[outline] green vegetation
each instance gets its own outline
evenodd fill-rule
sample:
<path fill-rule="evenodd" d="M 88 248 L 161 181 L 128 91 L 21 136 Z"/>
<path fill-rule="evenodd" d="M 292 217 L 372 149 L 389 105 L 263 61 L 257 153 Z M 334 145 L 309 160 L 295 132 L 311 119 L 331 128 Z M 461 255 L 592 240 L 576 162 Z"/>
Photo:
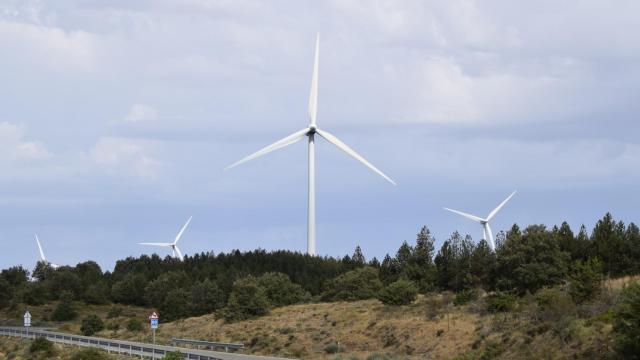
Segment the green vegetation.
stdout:
<path fill-rule="evenodd" d="M 141 320 L 137 318 L 130 318 L 127 322 L 126 329 L 132 332 L 139 332 L 143 330 L 144 326 Z"/>
<path fill-rule="evenodd" d="M 94 314 L 93 314 L 86 317 L 82 320 L 81 329 L 82 334 L 86 336 L 91 336 L 98 332 L 103 330 L 105 326 L 101 318 Z"/>
<path fill-rule="evenodd" d="M 387 305 L 407 305 L 415 301 L 418 291 L 417 287 L 411 282 L 405 279 L 400 279 L 382 289 L 378 295 L 378 299 L 383 303 Z"/>
<path fill-rule="evenodd" d="M 53 343 L 45 338 L 39 337 L 32 341 L 28 351 L 34 356 L 43 357 L 52 357 L 55 353 Z"/>
<path fill-rule="evenodd" d="M 254 317 L 264 315 L 269 311 L 270 305 L 265 289 L 259 285 L 258 280 L 250 276 L 238 280 L 233 284 L 233 288 L 226 307 L 222 313 L 225 320 L 231 322 L 248 319 Z"/>
<path fill-rule="evenodd" d="M 378 276 L 378 270 L 371 267 L 363 267 L 346 273 L 327 282 L 326 289 L 322 295 L 323 300 L 336 301 L 351 301 L 375 298 L 382 288 L 382 284 Z"/>
<path fill-rule="evenodd" d="M 163 359 L 168 360 L 182 360 L 183 358 L 182 354 L 179 352 L 173 352 L 166 354 L 163 358 Z"/>
<path fill-rule="evenodd" d="M 51 319 L 55 321 L 66 321 L 74 319 L 77 315 L 77 313 L 73 301 L 73 295 L 70 291 L 65 291 L 61 294 L 59 303 L 52 314 Z"/>
<path fill-rule="evenodd" d="M 623 290 L 622 301 L 614 312 L 614 325 L 613 329 L 618 353 L 629 359 L 640 359 L 640 281 L 636 281 Z"/>
<path fill-rule="evenodd" d="M 108 360 L 109 358 L 107 354 L 103 351 L 92 348 L 84 349 L 76 353 L 71 356 L 70 360 Z"/>

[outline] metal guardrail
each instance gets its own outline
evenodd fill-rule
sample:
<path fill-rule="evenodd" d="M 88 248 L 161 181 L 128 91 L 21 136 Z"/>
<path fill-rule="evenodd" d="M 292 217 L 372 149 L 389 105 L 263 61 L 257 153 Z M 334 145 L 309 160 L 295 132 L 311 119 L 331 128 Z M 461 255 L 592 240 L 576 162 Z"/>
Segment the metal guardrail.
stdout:
<path fill-rule="evenodd" d="M 206 349 L 211 349 L 224 348 L 226 353 L 229 349 L 234 350 L 244 350 L 244 344 L 240 343 L 228 343 L 212 342 L 200 340 L 182 339 L 176 338 L 172 338 L 172 345 L 177 346 L 181 344 L 194 345 L 198 347 L 202 346 Z"/>
<path fill-rule="evenodd" d="M 178 352 L 183 355 L 183 359 L 206 360 L 281 360 L 284 358 L 268 357 L 250 355 L 216 352 L 203 350 L 179 348 L 170 346 L 158 345 L 105 338 L 91 337 L 55 332 L 42 329 L 33 328 L 28 331 L 21 327 L 0 327 L 0 336 L 9 336 L 34 339 L 38 337 L 43 337 L 53 342 L 84 347 L 92 347 L 101 349 L 111 353 L 116 353 L 143 358 L 158 359 L 162 359 L 167 353 Z"/>

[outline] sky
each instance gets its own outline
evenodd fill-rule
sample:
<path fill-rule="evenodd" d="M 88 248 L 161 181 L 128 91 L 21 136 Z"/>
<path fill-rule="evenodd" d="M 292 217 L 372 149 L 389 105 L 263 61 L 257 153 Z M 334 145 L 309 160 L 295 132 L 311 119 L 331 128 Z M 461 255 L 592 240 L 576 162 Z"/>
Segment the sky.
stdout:
<path fill-rule="evenodd" d="M 638 223 L 640 164 L 640 100 L 640 2 L 631 0 L 538 1 L 534 2 L 453 0 L 439 1 L 407 0 L 250 1 L 244 0 L 68 1 L 0 0 L 0 268 L 21 264 L 32 269 L 37 260 L 36 232 L 50 262 L 72 265 L 92 259 L 109 271 L 118 259 L 154 252 L 136 243 L 171 241 L 190 215 L 194 218 L 179 244 L 184 253 L 261 249 L 306 251 L 307 147 L 303 141 L 228 171 L 223 167 L 309 124 L 307 110 L 315 37 L 320 32 L 318 126 L 333 133 L 397 182 L 395 187 L 324 140 L 317 141 L 317 246 L 319 255 L 344 256 L 360 244 L 367 259 L 395 253 L 403 241 L 414 242 L 416 233 L 426 224 L 437 239 L 437 247 L 456 230 L 478 241 L 483 233 L 479 225 L 442 209 L 447 206 L 484 217 L 516 188 L 519 192 L 491 223 L 495 233 L 509 229 L 513 223 L 554 225 L 566 220 L 576 231 L 582 223 L 590 229 L 608 210 L 619 220 Z"/>

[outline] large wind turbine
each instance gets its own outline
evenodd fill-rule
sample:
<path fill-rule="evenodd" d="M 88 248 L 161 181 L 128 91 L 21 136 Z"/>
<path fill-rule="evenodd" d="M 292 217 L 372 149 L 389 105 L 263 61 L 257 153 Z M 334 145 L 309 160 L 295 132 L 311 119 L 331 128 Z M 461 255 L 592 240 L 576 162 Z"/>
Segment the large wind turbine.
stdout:
<path fill-rule="evenodd" d="M 40 242 L 38 237 L 36 233 L 35 236 L 35 237 L 39 251 L 40 257 L 40 261 L 51 266 L 51 268 L 55 269 L 59 268 L 59 265 L 51 263 L 52 262 L 47 261 L 43 251 L 43 249 Z"/>
<path fill-rule="evenodd" d="M 192 218 L 191 215 L 175 238 L 173 243 L 139 243 L 140 245 L 144 245 L 164 247 L 170 247 L 172 250 L 172 257 L 178 259 L 182 261 L 183 260 L 183 256 L 181 252 L 177 246 L 178 241 L 179 241 L 190 222 Z"/>
<path fill-rule="evenodd" d="M 483 218 L 473 215 L 456 210 L 445 208 L 444 209 L 480 223 L 483 227 L 483 235 L 484 239 L 488 241 L 492 249 L 495 250 L 495 244 L 493 236 L 489 222 L 509 200 L 515 195 L 517 191 L 515 191 L 510 195 L 501 203 L 493 210 L 492 210 L 486 218 Z"/>
<path fill-rule="evenodd" d="M 318 77 L 319 55 L 319 33 L 316 40 L 315 55 L 308 110 L 310 121 L 309 126 L 286 137 L 226 167 L 225 170 L 229 169 L 243 163 L 257 158 L 273 151 L 287 146 L 297 142 L 306 136 L 308 139 L 308 222 L 307 245 L 307 251 L 309 255 L 316 255 L 316 232 L 315 209 L 315 135 L 317 134 L 346 153 L 362 163 L 371 170 L 381 176 L 395 186 L 395 182 L 386 175 L 341 141 L 335 136 L 324 130 L 320 130 L 316 125 L 318 98 Z"/>

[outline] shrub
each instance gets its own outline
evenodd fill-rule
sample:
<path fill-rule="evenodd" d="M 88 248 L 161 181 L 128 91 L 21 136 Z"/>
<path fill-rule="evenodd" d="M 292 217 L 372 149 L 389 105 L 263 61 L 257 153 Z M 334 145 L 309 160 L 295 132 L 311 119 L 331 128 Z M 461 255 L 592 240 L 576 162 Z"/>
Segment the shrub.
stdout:
<path fill-rule="evenodd" d="M 77 315 L 73 302 L 72 293 L 64 290 L 60 297 L 60 301 L 51 316 L 51 319 L 55 321 L 66 321 L 74 319 Z"/>
<path fill-rule="evenodd" d="M 82 320 L 81 331 L 85 336 L 91 336 L 100 331 L 104 330 L 104 324 L 101 318 L 94 314 L 93 314 L 86 317 Z"/>
<path fill-rule="evenodd" d="M 271 272 L 264 274 L 258 278 L 258 284 L 264 288 L 267 296 L 271 304 L 275 307 L 285 306 L 301 302 L 305 294 L 303 288 L 299 285 L 291 281 L 288 275 L 281 273 Z"/>
<path fill-rule="evenodd" d="M 412 282 L 405 279 L 400 279 L 390 284 L 379 292 L 378 299 L 383 303 L 387 305 L 407 305 L 415 301 L 418 291 L 417 287 Z"/>
<path fill-rule="evenodd" d="M 341 348 L 339 344 L 337 342 L 333 341 L 332 341 L 324 347 L 324 349 L 325 353 L 330 354 L 334 354 L 340 352 L 341 352 Z"/>
<path fill-rule="evenodd" d="M 116 318 L 122 315 L 123 311 L 123 310 L 121 307 L 117 306 L 112 306 L 109 310 L 107 316 L 108 319 L 111 319 Z"/>
<path fill-rule="evenodd" d="M 128 330 L 132 332 L 138 332 L 143 330 L 143 325 L 142 321 L 137 318 L 130 318 L 127 323 L 127 330 Z"/>
<path fill-rule="evenodd" d="M 238 321 L 258 316 L 264 315 L 269 312 L 270 304 L 265 291 L 258 283 L 254 277 L 250 276 L 240 279 L 234 282 L 230 296 L 227 305 L 222 312 L 223 318 L 228 322 Z"/>
<path fill-rule="evenodd" d="M 613 331 L 616 347 L 616 351 L 624 358 L 634 359 L 639 359 L 640 349 L 640 281 L 636 281 L 625 287 L 622 293 L 621 301 L 614 311 L 613 318 Z"/>
<path fill-rule="evenodd" d="M 539 320 L 546 321 L 553 321 L 557 324 L 561 324 L 560 320 L 564 319 L 575 314 L 576 309 L 575 305 L 572 301 L 570 296 L 561 290 L 553 288 L 545 288 L 536 293 L 535 297 L 538 307 L 538 314 Z"/>
<path fill-rule="evenodd" d="M 466 304 L 470 302 L 478 299 L 478 291 L 475 289 L 466 289 L 457 293 L 454 299 L 453 303 L 457 306 Z"/>
<path fill-rule="evenodd" d="M 96 349 L 91 348 L 89 349 L 84 349 L 77 352 L 71 357 L 71 360 L 108 360 L 109 358 L 103 351 Z"/>
<path fill-rule="evenodd" d="M 569 292 L 574 302 L 581 303 L 594 298 L 600 292 L 602 279 L 601 272 L 601 263 L 596 259 L 590 259 L 583 262 L 576 262 L 573 267 L 569 282 Z"/>
<path fill-rule="evenodd" d="M 207 279 L 202 282 L 198 282 L 191 287 L 190 294 L 190 299 L 189 310 L 191 315 L 197 316 L 211 313 L 223 307 L 225 302 L 225 298 L 224 294 L 215 283 Z"/>
<path fill-rule="evenodd" d="M 354 301 L 375 298 L 383 286 L 378 277 L 378 270 L 371 267 L 365 267 L 348 272 L 328 281 L 326 288 L 322 296 L 324 300 L 333 301 Z"/>
<path fill-rule="evenodd" d="M 31 344 L 29 348 L 29 352 L 33 354 L 40 353 L 44 354 L 48 357 L 52 357 L 54 354 L 54 350 L 53 343 L 45 338 L 41 337 L 37 337 Z"/>
<path fill-rule="evenodd" d="M 177 352 L 171 352 L 166 354 L 163 358 L 163 359 L 168 360 L 183 360 L 183 356 L 180 352 L 176 351 Z"/>
<path fill-rule="evenodd" d="M 497 292 L 490 295 L 486 298 L 487 307 L 487 311 L 493 313 L 503 312 L 507 312 L 511 311 L 515 308 L 517 301 L 517 296 L 513 294 L 506 292 Z"/>

